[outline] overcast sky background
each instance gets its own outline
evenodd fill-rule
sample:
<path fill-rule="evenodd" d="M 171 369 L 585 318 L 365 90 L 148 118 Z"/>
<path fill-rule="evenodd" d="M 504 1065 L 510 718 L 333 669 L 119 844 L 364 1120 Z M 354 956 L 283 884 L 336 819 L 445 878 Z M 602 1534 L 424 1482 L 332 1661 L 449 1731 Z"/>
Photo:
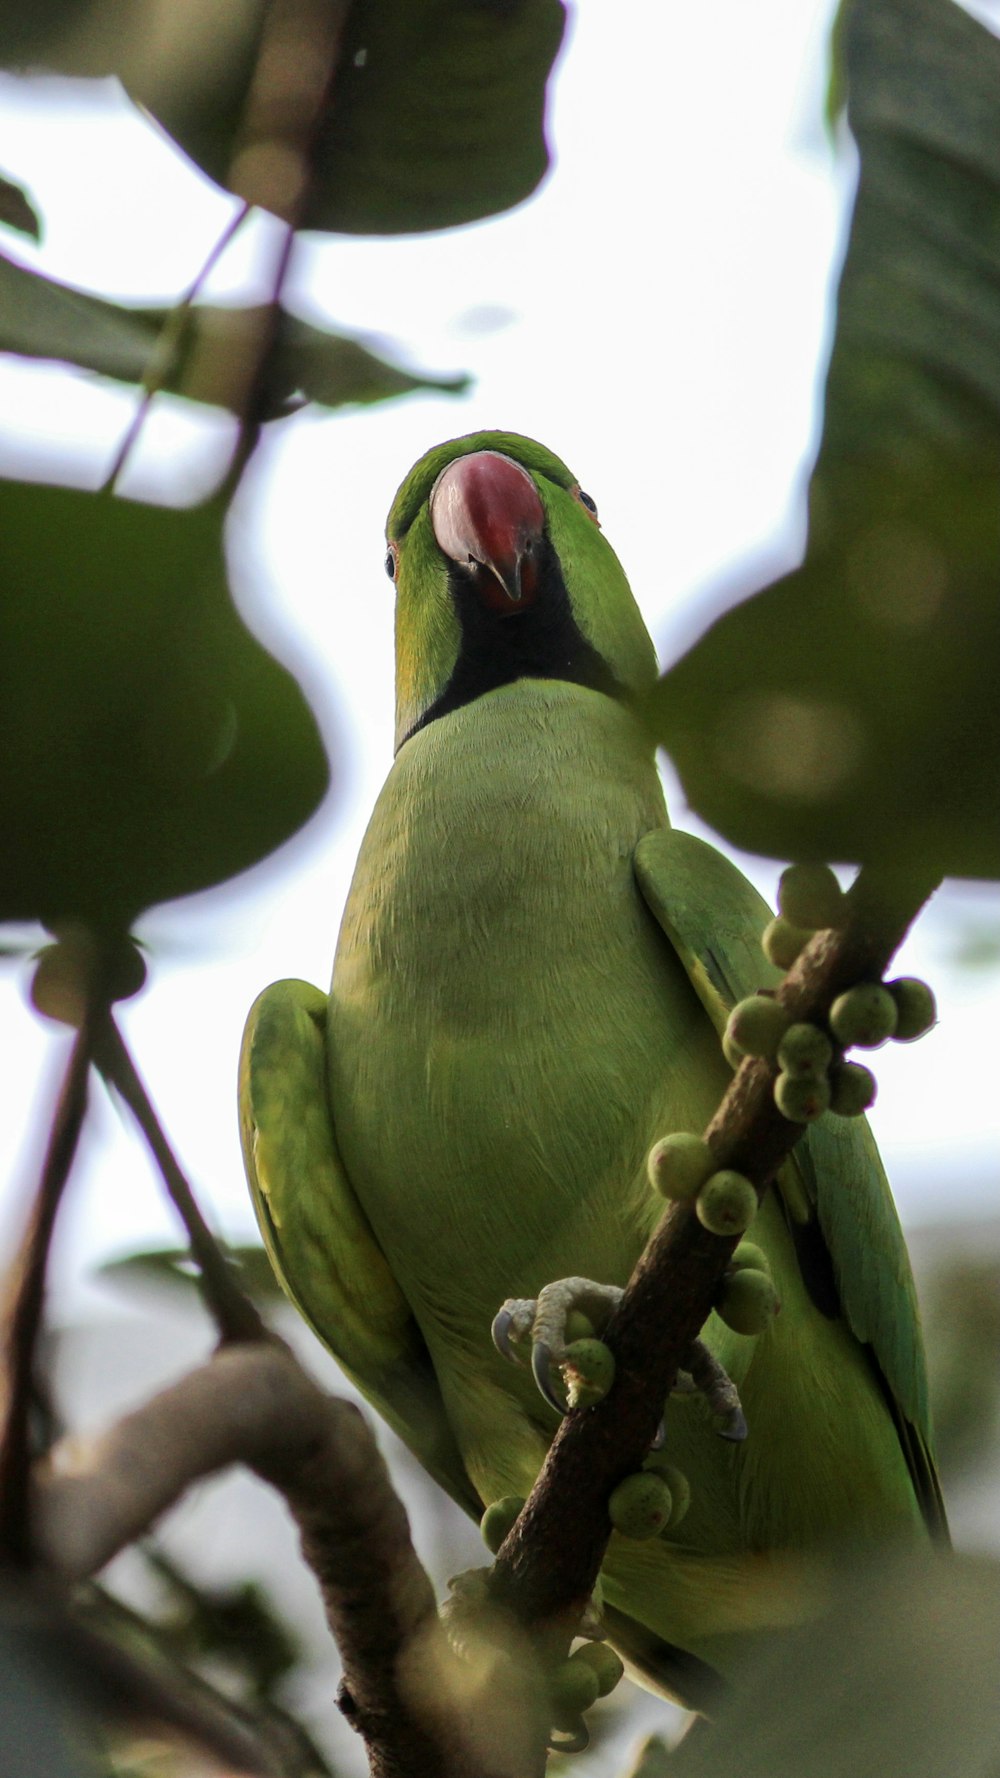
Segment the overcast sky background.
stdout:
<path fill-rule="evenodd" d="M 696 8 L 623 1 L 574 13 L 550 97 L 554 168 L 538 196 L 512 214 L 482 225 L 404 241 L 309 237 L 296 255 L 291 295 L 303 315 L 387 338 L 417 367 L 472 371 L 476 386 L 461 401 L 431 395 L 333 416 L 310 410 L 270 431 L 236 503 L 228 538 L 236 592 L 249 623 L 304 679 L 336 757 L 335 791 L 304 837 L 233 886 L 152 912 L 139 928 L 150 948 L 150 987 L 122 1013 L 129 1041 L 168 1129 L 214 1223 L 237 1241 L 255 1233 L 238 1151 L 234 1078 L 242 1021 L 258 988 L 281 974 L 327 983 L 342 904 L 365 820 L 392 758 L 392 593 L 382 569 L 384 516 L 394 489 L 416 456 L 444 437 L 492 425 L 534 434 L 566 458 L 594 498 L 666 661 L 732 596 L 795 563 L 804 535 L 804 485 L 815 441 L 833 292 L 852 190 L 851 153 L 834 156 L 820 123 L 830 5 L 791 0 L 705 0 Z M 45 222 L 42 247 L 4 230 L 4 250 L 61 278 L 117 297 L 169 301 L 191 280 L 233 208 L 113 88 L 0 78 L 0 168 L 29 187 Z M 1000 953 L 1000 897 L 994 887 L 949 885 L 907 943 L 898 967 L 931 977 L 939 997 L 941 1024 L 922 1044 L 880 1052 L 875 1125 L 905 1222 L 995 1206 L 1000 1130 L 994 1032 L 1000 963 L 971 969 L 959 959 L 974 944 Z M 135 395 L 93 376 L 0 360 L 0 473 L 99 482 L 133 412 Z M 142 1149 L 98 1090 L 56 1257 L 57 1313 L 83 1306 L 93 1265 L 113 1253 L 177 1238 Z M 8 960 L 0 977 L 0 1026 L 6 1091 L 0 1145 L 0 1233 L 9 1238 L 37 1172 L 40 1139 L 67 1039 L 27 1008 L 28 964 Z M 209 484 L 232 432 L 227 421 L 161 398 L 124 487 L 158 499 L 188 500 Z M 215 299 L 261 293 L 277 230 L 263 218 L 238 236 L 206 291 Z M 772 896 L 778 866 L 748 860 L 749 874 Z M 673 788 L 674 820 L 700 831 Z M 996 24 L 1000 4 L 974 8 Z"/>

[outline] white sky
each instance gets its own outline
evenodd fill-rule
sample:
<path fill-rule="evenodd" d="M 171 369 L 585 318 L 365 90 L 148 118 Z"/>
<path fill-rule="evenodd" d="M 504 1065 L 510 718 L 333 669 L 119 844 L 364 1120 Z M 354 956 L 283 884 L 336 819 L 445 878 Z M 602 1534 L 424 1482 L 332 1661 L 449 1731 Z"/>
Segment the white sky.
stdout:
<path fill-rule="evenodd" d="M 136 1059 L 211 1216 L 235 1240 L 254 1234 L 238 1150 L 233 1081 L 242 1022 L 255 992 L 276 975 L 301 975 L 325 985 L 357 843 L 392 753 L 391 589 L 382 572 L 384 514 L 400 477 L 427 446 L 457 433 L 493 425 L 535 434 L 567 459 L 592 494 L 666 660 L 693 638 L 729 587 L 792 565 L 803 538 L 803 500 L 850 181 L 850 165 L 836 166 L 819 122 L 829 5 L 792 0 L 717 0 L 669 8 L 622 0 L 575 15 L 553 91 L 550 124 L 556 167 L 538 197 L 512 214 L 479 227 L 401 241 L 312 238 L 295 261 L 295 301 L 310 316 L 392 338 L 420 367 L 472 370 L 477 385 L 461 402 L 432 396 L 335 416 L 310 411 L 271 431 L 236 506 L 229 541 L 238 597 L 253 627 L 301 672 L 339 759 L 336 791 L 303 840 L 231 887 L 154 912 L 140 927 L 150 946 L 151 988 L 123 1014 Z M 187 284 L 223 226 L 231 206 L 104 86 L 85 96 L 64 84 L 0 80 L 1 169 L 30 188 L 46 223 L 43 249 L 5 231 L 4 248 L 64 279 L 119 296 L 167 300 Z M 957 885 L 945 890 L 900 955 L 899 968 L 933 978 L 942 1023 L 920 1046 L 880 1052 L 876 1127 L 905 1221 L 983 1206 L 996 1179 L 1000 1135 L 994 1033 L 998 969 L 964 970 L 952 961 L 970 930 L 1000 937 L 997 889 Z M 95 378 L 0 360 L 0 473 L 99 481 L 129 419 L 135 396 Z M 60 1241 L 58 1307 L 81 1302 L 85 1271 L 107 1254 L 176 1237 L 142 1151 L 99 1092 Z M 0 1159 L 0 1228 L 9 1230 L 37 1169 L 38 1136 L 66 1040 L 26 1007 L 27 965 L 11 962 L 0 977 L 0 1027 L 6 1088 Z M 189 499 L 216 465 L 228 423 L 161 401 L 127 487 Z M 250 295 L 275 238 L 265 220 L 237 238 L 209 292 Z M 751 874 L 771 894 L 778 867 L 749 863 Z M 674 790 L 673 817 L 697 828 Z"/>

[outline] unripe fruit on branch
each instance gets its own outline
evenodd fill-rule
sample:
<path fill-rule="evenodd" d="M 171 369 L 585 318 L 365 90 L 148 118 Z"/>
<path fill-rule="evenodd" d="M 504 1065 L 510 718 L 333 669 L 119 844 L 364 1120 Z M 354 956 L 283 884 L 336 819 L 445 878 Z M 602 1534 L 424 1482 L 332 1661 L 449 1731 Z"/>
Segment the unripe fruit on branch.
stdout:
<path fill-rule="evenodd" d="M 789 970 L 812 935 L 808 930 L 795 925 L 780 914 L 768 924 L 763 933 L 761 941 L 765 956 L 777 967 L 785 970 Z"/>
<path fill-rule="evenodd" d="M 897 1009 L 897 1023 L 893 1036 L 896 1041 L 905 1042 L 914 1041 L 931 1029 L 937 1018 L 937 1009 L 934 994 L 927 983 L 918 978 L 902 977 L 885 984 L 886 990 L 891 996 Z"/>
<path fill-rule="evenodd" d="M 775 998 L 758 994 L 743 999 L 731 1010 L 725 1033 L 731 1045 L 744 1054 L 769 1059 L 774 1057 L 779 1043 L 789 1024 L 789 1015 Z"/>
<path fill-rule="evenodd" d="M 574 1341 L 567 1348 L 562 1367 L 569 1408 L 592 1407 L 607 1394 L 613 1382 L 615 1373 L 615 1360 L 610 1348 L 601 1341 L 592 1337 Z"/>
<path fill-rule="evenodd" d="M 778 903 L 780 914 L 794 925 L 811 931 L 837 926 L 843 916 L 844 895 L 833 871 L 825 864 L 800 863 L 789 867 L 783 872 L 778 884 Z"/>
<path fill-rule="evenodd" d="M 687 1132 L 676 1132 L 661 1138 L 652 1148 L 647 1159 L 647 1171 L 651 1184 L 665 1197 L 672 1200 L 680 1200 L 694 1196 L 714 1167 L 712 1152 L 701 1137 Z"/>
<path fill-rule="evenodd" d="M 863 983 L 849 989 L 834 1000 L 829 1013 L 830 1028 L 837 1041 L 845 1048 L 855 1045 L 867 1048 L 878 1048 L 894 1034 L 898 1020 L 896 1003 L 889 991 L 879 983 Z"/>
<path fill-rule="evenodd" d="M 831 1107 L 831 1089 L 829 1081 L 826 1077 L 817 1079 L 780 1073 L 774 1084 L 774 1101 L 781 1115 L 791 1122 L 806 1124 L 814 1121 Z"/>
<path fill-rule="evenodd" d="M 748 1178 L 732 1170 L 720 1170 L 711 1176 L 703 1186 L 696 1201 L 696 1213 L 700 1222 L 709 1232 L 721 1236 L 740 1235 L 749 1227 L 757 1212 L 758 1200 L 756 1190 Z"/>
<path fill-rule="evenodd" d="M 788 1027 L 777 1049 L 777 1061 L 780 1069 L 787 1074 L 802 1078 L 819 1079 L 825 1074 L 834 1056 L 833 1046 L 826 1034 L 817 1025 L 807 1022 L 798 1022 Z"/>
<path fill-rule="evenodd" d="M 480 1531 L 484 1542 L 492 1554 L 496 1555 L 524 1507 L 525 1498 L 516 1496 L 507 1496 L 499 1499 L 487 1507 L 480 1522 Z"/>
<path fill-rule="evenodd" d="M 843 1062 L 831 1069 L 830 1079 L 831 1095 L 830 1110 L 840 1116 L 861 1116 L 875 1101 L 877 1094 L 877 1082 L 871 1071 L 861 1063 Z"/>
<path fill-rule="evenodd" d="M 715 1306 L 720 1317 L 733 1331 L 746 1335 L 755 1335 L 763 1332 L 778 1311 L 780 1305 L 774 1286 L 767 1272 L 750 1268 L 724 1274 L 721 1296 Z"/>
<path fill-rule="evenodd" d="M 672 1509 L 672 1499 L 669 1486 L 656 1472 L 639 1472 L 625 1478 L 611 1494 L 608 1505 L 609 1517 L 614 1528 L 626 1538 L 642 1541 L 656 1536 L 668 1526 Z"/>

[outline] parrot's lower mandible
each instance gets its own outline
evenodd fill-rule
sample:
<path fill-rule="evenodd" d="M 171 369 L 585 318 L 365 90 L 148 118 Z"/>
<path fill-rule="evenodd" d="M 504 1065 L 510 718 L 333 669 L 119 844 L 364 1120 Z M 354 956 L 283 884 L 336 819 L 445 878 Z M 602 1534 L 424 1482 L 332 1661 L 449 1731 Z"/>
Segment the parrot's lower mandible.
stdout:
<path fill-rule="evenodd" d="M 547 1367 L 510 1364 L 490 1336 L 502 1303 L 501 1346 L 558 1354 L 568 1318 L 624 1286 L 663 1206 L 647 1180 L 646 1155 L 667 1132 L 703 1131 L 731 1075 L 697 982 L 710 977 L 723 1008 L 780 979 L 759 948 L 770 911 L 734 866 L 702 841 L 670 829 L 650 738 L 634 711 L 657 676 L 653 646 L 592 502 L 560 460 L 527 437 L 491 432 L 450 441 L 425 455 L 402 483 L 388 519 L 386 569 L 396 588 L 396 755 L 362 845 L 342 923 L 329 996 L 295 980 L 267 988 L 249 1015 L 240 1096 L 247 1168 L 264 1240 L 287 1292 L 350 1377 L 452 1497 L 476 1517 L 500 1497 L 528 1495 L 557 1423 Z M 758 1334 L 736 1332 L 713 1313 L 703 1331 L 702 1369 L 736 1385 L 742 1410 L 722 1419 L 710 1381 L 665 1403 L 664 1451 L 690 1481 L 690 1506 L 679 1525 L 643 1542 L 613 1534 L 602 1575 L 611 1639 L 650 1681 L 697 1707 L 733 1665 L 750 1632 L 789 1623 L 802 1608 L 789 1559 L 836 1544 L 943 1535 L 944 1518 L 930 1447 L 923 1353 L 911 1273 L 889 1189 L 864 1119 L 823 1116 L 807 1130 L 751 1227 L 782 1306 Z M 565 1278 L 574 1285 L 547 1295 L 545 1327 L 534 1320 L 543 1288 Z"/>

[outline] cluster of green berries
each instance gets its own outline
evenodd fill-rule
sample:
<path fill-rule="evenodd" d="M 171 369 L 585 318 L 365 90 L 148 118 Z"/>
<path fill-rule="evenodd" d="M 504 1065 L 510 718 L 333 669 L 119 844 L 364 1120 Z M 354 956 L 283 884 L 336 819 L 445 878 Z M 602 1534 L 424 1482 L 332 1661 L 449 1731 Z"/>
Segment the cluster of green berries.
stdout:
<path fill-rule="evenodd" d="M 674 1530 L 686 1515 L 691 1499 L 690 1485 L 685 1475 L 674 1465 L 664 1460 L 660 1452 L 653 1452 L 646 1458 L 642 1471 L 629 1475 L 613 1490 L 608 1503 L 608 1512 L 613 1528 L 629 1540 L 645 1541 Z"/>
<path fill-rule="evenodd" d="M 779 1111 L 791 1122 L 810 1123 L 828 1110 L 843 1116 L 860 1116 L 875 1102 L 876 1081 L 868 1067 L 843 1060 L 843 1051 L 851 1047 L 877 1048 L 890 1039 L 911 1042 L 931 1028 L 936 1018 L 935 998 L 926 983 L 906 976 L 887 983 L 865 981 L 839 995 L 830 1008 L 826 1030 L 812 1023 L 794 1022 L 772 994 L 758 993 L 740 1002 L 731 1013 L 722 1044 L 727 1057 L 734 1068 L 747 1056 L 761 1057 L 778 1065 L 774 1096 Z M 788 969 L 814 930 L 837 925 L 842 917 L 844 896 L 831 869 L 822 865 L 795 865 L 786 870 L 779 883 L 779 914 L 764 931 L 763 947 L 771 962 Z"/>
<path fill-rule="evenodd" d="M 758 1198 L 754 1186 L 745 1176 L 729 1169 L 718 1170 L 708 1144 L 699 1136 L 685 1132 L 675 1132 L 661 1139 L 651 1149 L 647 1159 L 647 1171 L 651 1183 L 660 1194 L 673 1201 L 694 1199 L 697 1216 L 707 1230 L 721 1236 L 741 1235 L 749 1226 L 757 1212 Z"/>

